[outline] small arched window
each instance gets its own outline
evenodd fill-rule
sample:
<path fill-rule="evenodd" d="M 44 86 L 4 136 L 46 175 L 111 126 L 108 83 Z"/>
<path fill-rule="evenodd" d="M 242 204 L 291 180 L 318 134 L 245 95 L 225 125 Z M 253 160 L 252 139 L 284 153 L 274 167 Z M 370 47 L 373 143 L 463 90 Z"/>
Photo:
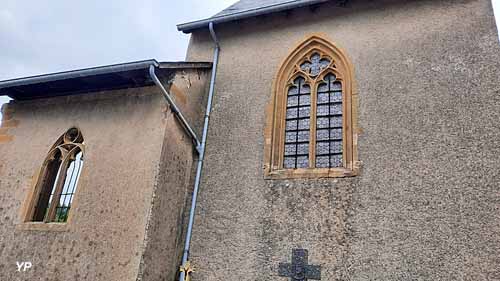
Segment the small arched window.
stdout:
<path fill-rule="evenodd" d="M 354 176 L 357 172 L 355 123 L 356 103 L 353 87 L 353 68 L 344 52 L 324 38 L 315 35 L 300 43 L 285 60 L 279 70 L 275 81 L 272 100 L 268 112 L 268 121 L 266 129 L 265 174 L 267 178 L 336 177 Z"/>
<path fill-rule="evenodd" d="M 71 208 L 83 164 L 84 146 L 84 139 L 79 129 L 75 128 L 71 128 L 61 136 L 51 148 L 42 166 L 32 199 L 26 221 L 41 222 L 66 222 Z"/>

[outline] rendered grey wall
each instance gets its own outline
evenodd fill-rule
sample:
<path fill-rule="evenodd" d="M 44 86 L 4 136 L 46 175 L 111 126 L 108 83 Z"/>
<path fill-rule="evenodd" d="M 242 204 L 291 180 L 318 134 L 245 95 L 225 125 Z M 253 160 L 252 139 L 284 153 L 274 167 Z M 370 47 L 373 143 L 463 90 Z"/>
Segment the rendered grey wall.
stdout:
<path fill-rule="evenodd" d="M 307 9 L 215 27 L 221 42 L 221 52 L 205 167 L 194 230 L 191 257 L 195 267 L 194 280 L 287 280 L 278 276 L 278 263 L 290 262 L 292 248 L 308 248 L 310 263 L 322 266 L 322 280 L 500 280 L 500 232 L 499 155 L 500 149 L 500 49 L 490 0 L 436 1 L 353 1 L 343 9 L 327 3 L 314 12 Z M 281 62 L 296 44 L 312 33 L 323 33 L 346 52 L 355 66 L 355 75 L 359 96 L 359 156 L 362 166 L 361 174 L 355 178 L 307 180 L 263 180 L 263 138 L 266 106 L 270 101 L 273 79 Z M 207 60 L 211 58 L 213 45 L 205 30 L 193 33 L 188 54 L 188 60 Z"/>
<path fill-rule="evenodd" d="M 165 121 L 165 134 L 161 153 L 160 164 L 154 188 L 145 241 L 145 248 L 141 263 L 138 280 L 145 281 L 156 281 L 175 280 L 178 275 L 185 234 L 185 225 L 184 221 L 190 206 L 190 199 L 193 182 L 194 167 L 193 162 L 197 156 L 191 139 L 186 133 L 174 115 L 169 114 Z M 200 137 L 206 99 L 209 71 L 195 70 L 185 70 L 176 73 L 169 88 L 170 92 L 193 128 L 197 131 L 197 135 Z"/>
<path fill-rule="evenodd" d="M 0 145 L 0 157 L 3 164 L 0 173 L 0 205 L 2 212 L 0 263 L 0 280 L 135 280 L 142 251 L 145 230 L 155 177 L 159 163 L 165 127 L 159 125 L 165 114 L 161 105 L 162 97 L 155 87 L 127 90 L 21 102 L 11 102 L 7 107 L 11 112 L 11 117 L 18 121 L 17 127 L 9 129 L 8 134 L 12 136 L 12 141 Z M 28 195 L 33 187 L 35 177 L 49 149 L 59 136 L 72 126 L 78 126 L 83 133 L 86 148 L 84 165 L 75 196 L 66 232 L 19 229 L 23 225 L 22 211 Z M 26 272 L 17 272 L 16 261 L 31 261 L 34 267 Z"/>

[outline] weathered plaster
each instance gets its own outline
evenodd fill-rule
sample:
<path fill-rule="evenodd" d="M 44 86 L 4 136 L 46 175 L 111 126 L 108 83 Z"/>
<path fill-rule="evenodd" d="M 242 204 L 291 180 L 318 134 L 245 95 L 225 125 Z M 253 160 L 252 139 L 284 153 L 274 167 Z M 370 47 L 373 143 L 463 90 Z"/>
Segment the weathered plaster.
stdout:
<path fill-rule="evenodd" d="M 8 163 L 2 172 L 0 183 L 0 203 L 3 209 L 2 215 L 0 263 L 2 279 L 9 280 L 60 280 L 72 279 L 85 280 L 134 280 L 130 277 L 136 275 L 141 252 L 141 244 L 157 166 L 165 127 L 157 125 L 165 113 L 160 104 L 162 97 L 154 88 L 144 91 L 139 89 L 119 91 L 105 95 L 93 94 L 86 96 L 61 97 L 27 102 L 11 102 L 15 118 L 21 120 L 14 133 L 14 141 L 0 146 L 2 162 Z M 86 149 L 85 160 L 66 231 L 60 232 L 16 229 L 22 223 L 22 206 L 33 187 L 37 172 L 53 142 L 71 126 L 78 126 L 84 135 Z M 16 261 L 31 261 L 34 267 L 26 272 L 17 272 Z"/>
<path fill-rule="evenodd" d="M 0 280 L 174 280 L 182 244 L 182 221 L 193 169 L 192 163 L 195 156 L 191 140 L 167 106 L 163 96 L 156 86 L 25 101 L 12 101 L 3 109 L 6 120 L 17 120 L 16 127 L 8 126 L 7 133 L 13 137 L 10 142 L 0 143 Z M 67 224 L 43 224 L 23 223 L 24 208 L 36 181 L 37 173 L 49 149 L 59 136 L 72 126 L 80 127 L 85 140 L 85 151 L 84 165 Z M 173 76 L 172 82 L 178 90 L 173 95 L 176 100 L 185 99 L 178 105 L 191 123 L 199 124 L 200 111 L 204 104 L 207 82 L 208 71 L 186 70 Z M 31 261 L 34 267 L 25 272 L 18 272 L 16 262 Z M 178 81 L 178 75 L 192 81 L 189 87 Z"/>
<path fill-rule="evenodd" d="M 278 275 L 278 263 L 289 261 L 291 248 L 308 248 L 310 263 L 322 266 L 322 280 L 500 280 L 499 262 L 500 250 L 499 174 L 500 106 L 500 52 L 490 0 L 438 1 L 353 1 L 345 8 L 323 5 L 315 12 L 305 9 L 215 27 L 221 42 L 221 50 L 204 173 L 194 229 L 191 256 L 196 270 L 192 280 L 286 280 Z M 263 180 L 265 108 L 270 102 L 274 77 L 281 62 L 298 42 L 316 32 L 323 33 L 348 54 L 354 64 L 359 104 L 358 122 L 359 128 L 358 150 L 362 168 L 358 176 L 353 178 L 312 180 Z M 189 60 L 209 60 L 212 56 L 213 45 L 206 30 L 193 33 L 188 54 Z"/>

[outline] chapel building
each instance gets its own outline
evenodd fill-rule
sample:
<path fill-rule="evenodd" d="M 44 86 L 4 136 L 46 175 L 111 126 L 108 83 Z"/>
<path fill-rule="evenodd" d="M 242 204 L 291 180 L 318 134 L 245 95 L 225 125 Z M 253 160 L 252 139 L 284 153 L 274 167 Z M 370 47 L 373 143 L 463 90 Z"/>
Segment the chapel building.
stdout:
<path fill-rule="evenodd" d="M 263 281 L 474 280 L 500 280 L 500 85 L 500 47 L 491 0 L 389 0 L 379 1 L 357 0 L 242 0 L 210 18 L 177 25 L 178 30 L 191 35 L 185 62 L 148 60 L 0 81 L 0 93 L 13 99 L 2 107 L 3 118 L 0 129 L 0 280 L 218 281 L 222 280 Z"/>

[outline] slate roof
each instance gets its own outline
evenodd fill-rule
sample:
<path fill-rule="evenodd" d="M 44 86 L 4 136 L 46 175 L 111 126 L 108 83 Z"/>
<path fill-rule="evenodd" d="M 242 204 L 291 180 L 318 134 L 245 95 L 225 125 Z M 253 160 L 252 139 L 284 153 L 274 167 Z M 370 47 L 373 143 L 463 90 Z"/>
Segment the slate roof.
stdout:
<path fill-rule="evenodd" d="M 188 33 L 199 28 L 206 28 L 211 21 L 215 24 L 233 21 L 245 18 L 277 12 L 321 3 L 330 1 L 328 0 L 240 0 L 222 11 L 211 17 L 206 19 L 191 22 L 177 25 L 178 30 Z"/>
<path fill-rule="evenodd" d="M 295 3 L 299 2 L 304 3 L 311 2 L 311 0 L 241 0 L 225 9 L 213 16 L 214 17 L 224 16 L 251 10 L 256 10 L 273 6 L 277 6 L 289 3 Z"/>

